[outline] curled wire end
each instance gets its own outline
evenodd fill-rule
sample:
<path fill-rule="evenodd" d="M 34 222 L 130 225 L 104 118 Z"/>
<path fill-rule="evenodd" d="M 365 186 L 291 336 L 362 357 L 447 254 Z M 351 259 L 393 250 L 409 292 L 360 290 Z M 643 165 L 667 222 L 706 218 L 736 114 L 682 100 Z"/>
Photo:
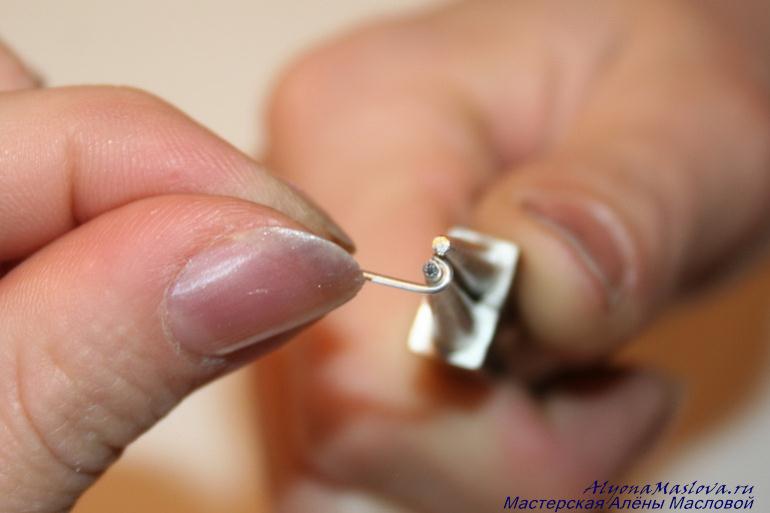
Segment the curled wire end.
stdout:
<path fill-rule="evenodd" d="M 423 267 L 423 273 L 426 279 L 426 284 L 421 284 L 409 281 L 391 277 L 367 271 L 363 271 L 364 278 L 374 283 L 391 287 L 410 292 L 425 294 L 435 294 L 443 290 L 451 284 L 453 277 L 453 271 L 451 266 L 447 261 L 440 257 L 434 255 Z"/>

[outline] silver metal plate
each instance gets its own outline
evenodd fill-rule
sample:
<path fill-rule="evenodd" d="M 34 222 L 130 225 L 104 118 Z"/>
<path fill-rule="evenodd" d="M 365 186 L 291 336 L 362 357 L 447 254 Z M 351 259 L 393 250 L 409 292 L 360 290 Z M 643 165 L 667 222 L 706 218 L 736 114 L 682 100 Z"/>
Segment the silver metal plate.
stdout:
<path fill-rule="evenodd" d="M 475 247 L 474 255 L 488 264 L 492 274 L 491 279 L 486 280 L 487 286 L 474 298 L 467 302 L 471 323 L 464 329 L 438 329 L 436 314 L 429 298 L 423 298 L 411 328 L 408 343 L 410 350 L 415 353 L 440 359 L 454 366 L 475 371 L 482 367 L 494 338 L 499 320 L 510 291 L 519 257 L 519 248 L 511 242 L 493 237 L 463 227 L 454 227 L 448 233 L 449 238 Z"/>

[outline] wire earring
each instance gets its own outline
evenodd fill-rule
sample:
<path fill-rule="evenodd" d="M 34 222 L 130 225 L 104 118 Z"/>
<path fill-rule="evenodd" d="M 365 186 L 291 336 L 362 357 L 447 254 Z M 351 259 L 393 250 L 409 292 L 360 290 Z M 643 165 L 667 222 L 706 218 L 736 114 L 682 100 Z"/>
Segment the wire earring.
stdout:
<path fill-rule="evenodd" d="M 363 277 L 374 283 L 425 295 L 415 317 L 408 339 L 409 348 L 415 353 L 434 357 L 454 366 L 467 369 L 480 369 L 486 360 L 509 296 L 519 255 L 519 249 L 515 244 L 465 228 L 455 227 L 448 232 L 448 236 L 438 236 L 433 241 L 433 257 L 422 267 L 426 283 L 420 284 L 366 271 Z"/>
<path fill-rule="evenodd" d="M 384 275 L 367 271 L 363 271 L 364 278 L 376 284 L 382 285 L 410 292 L 425 294 L 436 294 L 442 291 L 448 287 L 452 281 L 454 274 L 452 268 L 448 262 L 442 258 L 444 254 L 441 250 L 449 247 L 449 242 L 446 237 L 441 236 L 434 238 L 433 245 L 434 256 L 429 261 L 425 263 L 422 270 L 425 278 L 426 284 L 421 284 Z"/>

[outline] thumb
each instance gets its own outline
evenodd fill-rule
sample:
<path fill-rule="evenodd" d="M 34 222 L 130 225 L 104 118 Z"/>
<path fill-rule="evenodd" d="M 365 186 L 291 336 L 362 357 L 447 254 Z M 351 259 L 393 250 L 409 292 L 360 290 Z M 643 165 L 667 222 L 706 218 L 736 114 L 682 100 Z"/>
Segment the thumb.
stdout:
<path fill-rule="evenodd" d="M 137 201 L 107 212 L 56 240 L 19 265 L 0 281 L 0 400 L 4 406 L 0 411 L 0 511 L 50 512 L 66 510 L 127 444 L 158 420 L 195 387 L 276 346 L 284 334 L 310 322 L 354 296 L 363 281 L 356 262 L 341 247 L 304 231 L 299 225 L 270 208 L 224 197 L 163 195 Z"/>
<path fill-rule="evenodd" d="M 587 114 L 577 128 L 574 135 L 558 150 L 501 177 L 483 198 L 474 215 L 481 229 L 518 241 L 524 249 L 517 301 L 532 336 L 552 349 L 577 355 L 596 355 L 635 333 L 661 306 L 691 280 L 725 259 L 760 226 L 768 211 L 768 125 L 761 125 L 746 97 L 722 89 L 698 102 L 684 101 L 678 104 L 676 113 L 662 100 L 626 98 L 623 108 L 608 94 L 606 112 Z M 731 112 L 731 123 L 716 124 L 709 122 L 721 112 Z M 656 105 L 656 111 L 643 113 L 635 105 Z"/>

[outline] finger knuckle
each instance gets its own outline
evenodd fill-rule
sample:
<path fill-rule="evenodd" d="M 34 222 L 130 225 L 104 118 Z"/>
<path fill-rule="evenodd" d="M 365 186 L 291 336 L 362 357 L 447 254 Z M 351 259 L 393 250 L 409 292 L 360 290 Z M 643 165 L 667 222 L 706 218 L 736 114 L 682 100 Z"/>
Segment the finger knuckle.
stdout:
<path fill-rule="evenodd" d="M 93 86 L 75 88 L 70 95 L 66 96 L 67 104 L 64 109 L 69 111 L 74 115 L 91 122 L 108 121 L 117 121 L 123 125 L 152 117 L 156 118 L 160 115 L 167 115 L 175 111 L 170 105 L 158 97 L 144 90 L 126 86 Z"/>
<path fill-rule="evenodd" d="M 159 418 L 162 413 L 155 410 L 156 400 L 125 371 L 117 368 L 125 359 L 134 357 L 113 352 L 109 365 L 94 367 L 93 361 L 99 350 L 95 348 L 85 351 L 76 349 L 68 343 L 54 344 L 38 339 L 35 344 L 14 344 L 14 356 L 8 364 L 10 379 L 3 381 L 0 387 L 8 405 L 4 412 L 3 424 L 15 426 L 18 453 L 32 455 L 46 476 L 55 476 L 75 482 L 93 478 L 104 470 L 117 458 L 123 447 L 140 432 Z"/>
<path fill-rule="evenodd" d="M 283 73 L 273 93 L 270 112 L 270 122 L 291 122 L 296 129 L 298 120 L 305 122 L 328 120 L 330 115 L 338 116 L 356 109 L 366 102 L 369 108 L 376 108 L 377 103 L 369 102 L 372 98 L 387 94 L 406 78 L 414 79 L 417 75 L 403 72 L 416 62 L 411 56 L 413 50 L 406 52 L 399 50 L 405 36 L 414 32 L 400 22 L 388 22 L 366 28 L 323 46 L 301 57 Z"/>
<path fill-rule="evenodd" d="M 6 501 L 39 496 L 40 482 L 59 491 L 58 496 L 48 495 L 49 503 L 64 510 L 74 502 L 78 490 L 85 488 L 93 479 L 92 475 L 82 472 L 78 466 L 65 458 L 60 450 L 60 445 L 50 433 L 60 432 L 62 425 L 50 421 L 52 417 L 42 416 L 40 412 L 56 405 L 42 404 L 37 396 L 38 389 L 30 378 L 30 366 L 37 364 L 24 357 L 16 355 L 3 358 L 0 367 L 5 378 L 0 383 L 0 395 L 3 405 L 0 409 L 0 431 L 1 435 L 0 468 L 4 468 L 6 472 L 0 472 L 0 491 L 7 486 L 13 491 L 6 494 L 0 493 L 0 507 L 8 505 Z"/>

